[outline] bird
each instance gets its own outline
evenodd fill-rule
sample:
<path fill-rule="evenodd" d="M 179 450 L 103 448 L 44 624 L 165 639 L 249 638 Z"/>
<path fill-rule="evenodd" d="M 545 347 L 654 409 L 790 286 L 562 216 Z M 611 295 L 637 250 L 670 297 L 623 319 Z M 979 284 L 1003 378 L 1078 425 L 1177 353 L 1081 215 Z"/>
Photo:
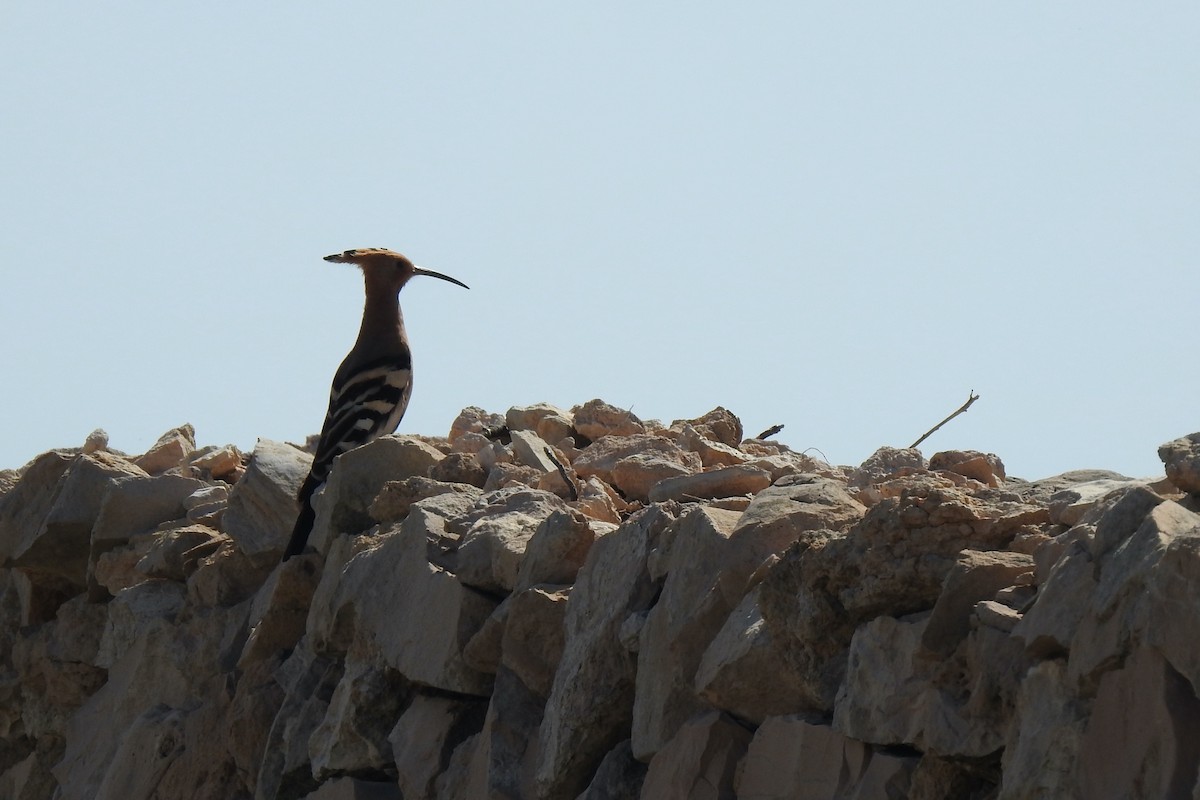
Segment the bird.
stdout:
<path fill-rule="evenodd" d="M 298 492 L 300 508 L 282 562 L 304 551 L 315 520 L 312 495 L 326 481 L 334 459 L 347 451 L 395 431 L 405 413 L 411 394 L 412 367 L 411 354 L 399 301 L 399 292 L 414 276 L 430 276 L 470 289 L 465 283 L 444 274 L 415 266 L 405 255 L 383 248 L 358 248 L 323 257 L 326 262 L 356 264 L 364 274 L 365 302 L 360 331 L 353 347 L 337 369 L 332 382 L 329 404 L 311 467 Z"/>

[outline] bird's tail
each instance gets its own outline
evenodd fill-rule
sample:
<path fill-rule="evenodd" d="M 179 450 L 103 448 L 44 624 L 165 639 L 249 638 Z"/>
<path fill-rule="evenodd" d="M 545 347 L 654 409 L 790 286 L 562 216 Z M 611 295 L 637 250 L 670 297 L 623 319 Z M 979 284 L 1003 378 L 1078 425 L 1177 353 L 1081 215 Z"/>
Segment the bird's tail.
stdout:
<path fill-rule="evenodd" d="M 300 505 L 300 510 L 287 546 L 282 557 L 282 561 L 286 561 L 293 556 L 300 554 L 305 548 L 315 520 L 315 511 L 312 505 L 311 498 L 319 483 L 310 472 L 299 490 L 298 497 Z"/>

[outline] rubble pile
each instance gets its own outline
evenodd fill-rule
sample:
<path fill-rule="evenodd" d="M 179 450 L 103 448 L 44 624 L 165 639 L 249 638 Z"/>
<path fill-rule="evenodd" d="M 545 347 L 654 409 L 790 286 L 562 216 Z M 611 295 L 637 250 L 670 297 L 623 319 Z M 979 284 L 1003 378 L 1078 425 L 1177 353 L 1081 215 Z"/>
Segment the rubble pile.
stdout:
<path fill-rule="evenodd" d="M 388 436 L 342 455 L 318 496 L 310 553 L 279 563 L 297 510 L 295 493 L 312 459 L 301 447 L 261 439 L 248 455 L 231 446 L 198 448 L 190 425 L 174 429 L 140 457 L 116 453 L 98 431 L 80 448 L 47 452 L 19 470 L 0 471 L 0 797 L 16 800 L 225 800 L 735 798 L 971 799 L 1200 797 L 1200 643 L 1200 433 L 1161 446 L 1166 476 L 1142 480 L 1093 469 L 1032 481 L 1011 478 L 991 453 L 883 448 L 858 467 L 835 467 L 769 440 L 745 439 L 739 419 L 721 407 L 696 419 L 659 424 L 595 400 L 567 410 L 543 404 L 492 414 L 468 407 L 444 437 Z"/>

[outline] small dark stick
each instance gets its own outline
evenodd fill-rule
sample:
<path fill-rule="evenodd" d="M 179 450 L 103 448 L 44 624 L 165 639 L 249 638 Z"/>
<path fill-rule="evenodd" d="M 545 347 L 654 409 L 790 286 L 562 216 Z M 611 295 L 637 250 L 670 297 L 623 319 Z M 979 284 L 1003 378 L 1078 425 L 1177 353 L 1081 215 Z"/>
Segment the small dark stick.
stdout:
<path fill-rule="evenodd" d="M 579 498 L 578 491 L 573 481 L 569 476 L 564 466 L 555 456 L 549 447 L 544 447 L 544 452 L 546 455 L 557 468 L 559 473 L 570 492 L 572 501 L 577 501 Z"/>
<path fill-rule="evenodd" d="M 786 425 L 783 424 L 778 424 L 772 426 L 761 433 L 755 438 L 760 440 L 764 440 L 782 431 Z"/>
<path fill-rule="evenodd" d="M 955 417 L 966 412 L 969 408 L 979 397 L 979 395 L 974 394 L 973 390 L 969 390 L 969 399 L 958 409 L 952 413 L 928 431 L 912 444 L 908 448 L 915 448 L 927 438 Z"/>

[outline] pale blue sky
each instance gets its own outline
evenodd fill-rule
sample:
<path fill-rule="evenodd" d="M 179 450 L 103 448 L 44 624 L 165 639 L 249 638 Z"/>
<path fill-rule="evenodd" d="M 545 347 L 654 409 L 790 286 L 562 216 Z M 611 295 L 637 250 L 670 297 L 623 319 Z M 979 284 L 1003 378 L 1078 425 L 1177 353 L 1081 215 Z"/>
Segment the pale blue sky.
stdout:
<path fill-rule="evenodd" d="M 0 467 L 15 467 L 49 447 L 79 445 L 93 428 L 105 427 L 115 448 L 139 453 L 169 427 L 191 421 L 201 443 L 252 447 L 256 437 L 298 441 L 320 427 L 332 373 L 357 334 L 362 284 L 354 269 L 321 261 L 324 254 L 358 246 L 389 246 L 473 286 L 470 292 L 433 280 L 415 281 L 402 295 L 418 373 L 403 432 L 442 434 L 466 404 L 498 411 L 543 400 L 566 407 L 596 397 L 666 421 L 724 405 L 740 415 L 749 434 L 785 422 L 780 440 L 855 464 L 881 445 L 906 445 L 977 391 L 976 405 L 925 443 L 924 452 L 967 447 L 998 453 L 1012 474 L 1030 479 L 1084 466 L 1155 475 L 1159 443 L 1200 429 L 1200 382 L 1194 362 L 1200 243 L 1200 6 L 1194 3 L 686 3 L 512 3 L 8 3 L 0 23 L 0 234 L 3 256 Z"/>

